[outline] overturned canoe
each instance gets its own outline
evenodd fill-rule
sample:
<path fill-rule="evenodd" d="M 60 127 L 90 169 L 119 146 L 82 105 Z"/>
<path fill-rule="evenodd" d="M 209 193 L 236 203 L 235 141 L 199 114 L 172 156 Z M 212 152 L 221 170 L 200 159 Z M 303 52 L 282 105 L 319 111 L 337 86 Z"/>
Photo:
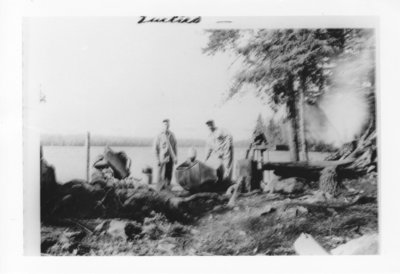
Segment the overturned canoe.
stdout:
<path fill-rule="evenodd" d="M 175 173 L 177 182 L 186 190 L 193 192 L 199 192 L 209 188 L 216 184 L 218 179 L 217 172 L 214 168 L 210 167 L 203 163 L 198 161 L 192 162 L 185 162 L 177 167 Z"/>

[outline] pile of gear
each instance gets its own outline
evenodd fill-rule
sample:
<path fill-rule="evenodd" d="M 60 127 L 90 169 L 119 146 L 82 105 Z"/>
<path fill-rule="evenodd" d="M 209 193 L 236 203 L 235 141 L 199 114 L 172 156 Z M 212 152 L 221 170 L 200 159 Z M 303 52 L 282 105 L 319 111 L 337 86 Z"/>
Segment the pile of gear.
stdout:
<path fill-rule="evenodd" d="M 150 167 L 144 167 L 143 172 L 148 180 L 137 179 L 130 176 L 129 170 L 131 162 L 124 152 L 115 152 L 107 146 L 104 153 L 96 158 L 90 182 L 82 180 L 72 180 L 63 184 L 57 183 L 54 167 L 48 164 L 41 154 L 41 217 L 44 222 L 62 218 L 126 218 L 141 221 L 153 212 L 163 213 L 168 219 L 175 221 L 188 221 L 196 215 L 209 210 L 209 206 L 202 206 L 202 202 L 213 205 L 225 200 L 217 195 L 202 195 L 191 197 L 180 197 L 168 190 L 157 191 L 150 183 L 152 171 Z M 197 207 L 201 208 L 200 212 Z"/>

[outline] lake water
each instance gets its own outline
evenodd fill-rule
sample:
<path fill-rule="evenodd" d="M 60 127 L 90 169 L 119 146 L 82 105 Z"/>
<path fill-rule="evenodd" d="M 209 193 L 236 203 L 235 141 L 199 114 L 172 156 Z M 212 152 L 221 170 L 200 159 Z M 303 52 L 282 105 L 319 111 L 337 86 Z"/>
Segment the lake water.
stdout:
<path fill-rule="evenodd" d="M 43 155 L 47 162 L 55 167 L 56 171 L 57 180 L 61 183 L 74 179 L 86 179 L 86 151 L 84 146 L 43 146 Z M 155 154 L 152 149 L 152 147 L 110 147 L 115 151 L 123 151 L 132 159 L 131 171 L 131 175 L 137 178 L 141 178 L 143 176 L 141 171 L 144 166 L 151 166 L 155 171 Z M 267 156 L 265 154 L 265 160 L 274 161 L 290 161 L 290 156 L 288 151 L 269 151 Z M 93 146 L 90 151 L 90 155 L 91 165 L 92 165 L 96 157 L 104 151 L 104 146 Z M 189 147 L 178 147 L 178 157 L 179 163 L 185 161 L 187 157 Z M 246 148 L 242 147 L 234 149 L 234 156 L 235 160 L 245 158 Z M 311 152 L 309 154 L 310 160 L 322 160 L 326 155 L 325 153 Z M 205 151 L 204 147 L 196 147 L 199 161 L 204 159 Z"/>

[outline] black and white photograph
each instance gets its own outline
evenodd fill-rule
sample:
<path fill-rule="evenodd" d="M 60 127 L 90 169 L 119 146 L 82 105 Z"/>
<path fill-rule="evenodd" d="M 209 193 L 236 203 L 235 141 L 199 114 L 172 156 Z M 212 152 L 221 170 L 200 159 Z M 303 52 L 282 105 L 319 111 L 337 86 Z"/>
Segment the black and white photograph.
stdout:
<path fill-rule="evenodd" d="M 24 199 L 37 190 L 38 198 L 35 202 L 40 212 L 35 218 L 40 227 L 39 256 L 173 256 L 380 255 L 379 137 L 377 64 L 379 39 L 376 18 L 363 18 L 364 24 L 334 27 L 316 23 L 314 27 L 297 27 L 298 23 L 312 18 L 275 19 L 271 26 L 269 17 L 143 16 L 24 17 L 22 23 L 22 78 L 24 161 Z"/>

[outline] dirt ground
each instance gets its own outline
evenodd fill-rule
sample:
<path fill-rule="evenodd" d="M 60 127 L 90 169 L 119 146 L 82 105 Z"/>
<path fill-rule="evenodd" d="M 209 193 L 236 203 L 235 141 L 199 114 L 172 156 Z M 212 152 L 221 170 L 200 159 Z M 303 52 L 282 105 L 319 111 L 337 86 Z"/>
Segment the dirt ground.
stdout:
<path fill-rule="evenodd" d="M 219 205 L 190 225 L 169 222 L 162 214 L 155 214 L 145 219 L 143 225 L 127 220 L 113 220 L 116 226 L 113 230 L 104 229 L 104 224 L 112 220 L 94 219 L 79 220 L 78 225 L 60 224 L 56 226 L 42 225 L 42 242 L 41 249 L 42 255 L 231 255 L 294 255 L 293 243 L 301 233 L 307 233 L 313 236 L 326 250 L 330 250 L 350 240 L 372 232 L 378 232 L 378 219 L 377 176 L 372 174 L 356 180 L 348 180 L 343 183 L 346 188 L 337 199 L 326 201 L 313 185 L 300 195 L 291 195 L 260 193 L 254 193 L 241 196 L 234 207 L 230 208 L 225 205 Z M 134 232 L 132 237 L 127 237 L 123 228 L 128 222 Z"/>

